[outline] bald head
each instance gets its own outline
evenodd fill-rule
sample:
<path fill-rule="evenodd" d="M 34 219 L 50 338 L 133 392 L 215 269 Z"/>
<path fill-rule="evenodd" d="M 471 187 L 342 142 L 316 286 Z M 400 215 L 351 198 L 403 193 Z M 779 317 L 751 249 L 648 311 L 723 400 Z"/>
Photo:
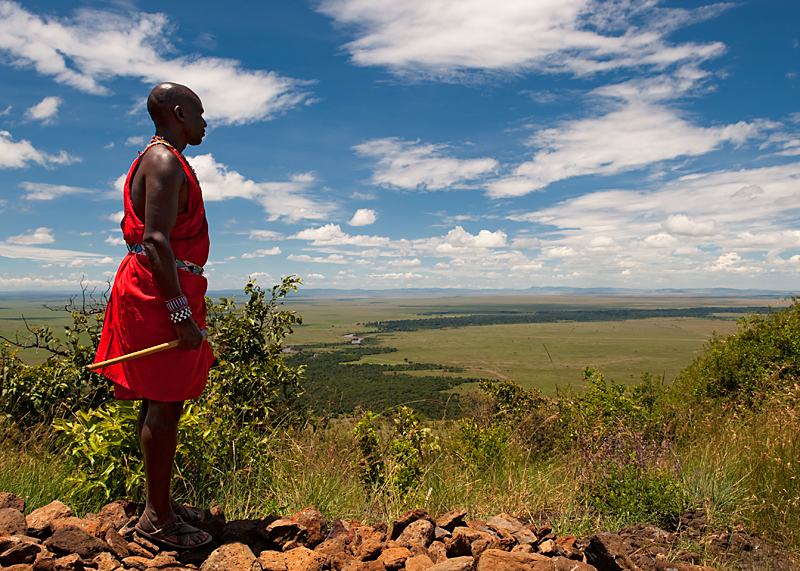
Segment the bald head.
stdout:
<path fill-rule="evenodd" d="M 185 86 L 174 83 L 163 83 L 156 86 L 151 92 L 147 101 L 147 109 L 156 126 L 161 126 L 171 121 L 175 107 L 180 106 L 182 107 L 190 103 L 200 102 L 199 98 L 192 90 Z"/>

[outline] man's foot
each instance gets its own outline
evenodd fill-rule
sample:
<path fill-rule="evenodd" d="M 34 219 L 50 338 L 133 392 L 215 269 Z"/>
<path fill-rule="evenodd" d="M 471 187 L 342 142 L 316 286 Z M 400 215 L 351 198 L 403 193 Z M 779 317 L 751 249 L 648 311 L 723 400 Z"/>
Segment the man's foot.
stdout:
<path fill-rule="evenodd" d="M 171 500 L 172 509 L 175 515 L 182 519 L 185 522 L 190 523 L 204 521 L 205 517 L 205 513 L 202 509 L 180 503 L 174 500 Z"/>
<path fill-rule="evenodd" d="M 210 535 L 186 523 L 178 517 L 173 515 L 175 519 L 158 526 L 154 524 L 146 510 L 140 518 L 135 527 L 136 531 L 148 539 L 165 546 L 180 550 L 196 548 L 206 545 L 213 540 Z"/>

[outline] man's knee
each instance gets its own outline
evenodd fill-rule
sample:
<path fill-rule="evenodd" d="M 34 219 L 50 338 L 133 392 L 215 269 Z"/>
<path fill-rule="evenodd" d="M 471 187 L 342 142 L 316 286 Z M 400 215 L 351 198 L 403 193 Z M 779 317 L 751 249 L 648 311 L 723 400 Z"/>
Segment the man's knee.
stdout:
<path fill-rule="evenodd" d="M 148 404 L 147 416 L 145 422 L 148 426 L 153 427 L 158 426 L 159 428 L 168 429 L 177 428 L 182 412 L 183 406 L 183 402 L 165 402 L 149 401 Z"/>

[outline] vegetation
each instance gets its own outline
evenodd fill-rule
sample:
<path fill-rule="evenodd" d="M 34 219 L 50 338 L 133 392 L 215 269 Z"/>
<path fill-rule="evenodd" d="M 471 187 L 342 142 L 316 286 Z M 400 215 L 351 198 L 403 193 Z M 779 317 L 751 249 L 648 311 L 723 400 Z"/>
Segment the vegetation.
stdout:
<path fill-rule="evenodd" d="M 435 515 L 463 506 L 474 518 L 506 512 L 525 517 L 547 512 L 557 533 L 583 533 L 647 522 L 674 529 L 685 508 L 706 509 L 712 530 L 746 524 L 796 555 L 800 554 L 800 477 L 800 383 L 798 361 L 800 310 L 797 301 L 785 309 L 749 315 L 739 321 L 736 334 L 713 337 L 673 384 L 645 372 L 636 385 L 618 383 L 589 367 L 553 399 L 510 380 L 483 380 L 451 401 L 447 416 L 438 408 L 423 408 L 429 400 L 443 401 L 460 380 L 426 373 L 434 367 L 420 362 L 397 365 L 361 364 L 360 359 L 390 350 L 366 343 L 358 347 L 332 343 L 321 352 L 285 353 L 283 343 L 302 319 L 281 305 L 300 282 L 291 276 L 267 291 L 249 282 L 244 303 L 224 298 L 209 305 L 208 329 L 217 360 L 205 395 L 185 408 L 176 463 L 175 496 L 199 505 L 222 504 L 230 518 L 293 512 L 313 503 L 327 516 L 385 521 L 412 507 L 425 507 Z M 51 330 L 35 330 L 35 341 L 61 351 L 40 365 L 25 365 L 10 344 L 2 346 L 0 488 L 29 497 L 30 509 L 59 497 L 80 510 L 95 510 L 114 496 L 141 499 L 141 465 L 134 429 L 136 408 L 110 400 L 103 378 L 84 372 L 96 345 L 100 314 L 75 309 L 63 343 Z M 350 376 L 357 367 L 366 377 Z"/>

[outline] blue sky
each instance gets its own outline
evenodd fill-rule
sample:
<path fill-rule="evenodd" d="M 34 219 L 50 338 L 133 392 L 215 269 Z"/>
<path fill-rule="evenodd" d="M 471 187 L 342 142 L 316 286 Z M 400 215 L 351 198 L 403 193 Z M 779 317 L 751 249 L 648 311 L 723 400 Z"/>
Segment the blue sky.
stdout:
<path fill-rule="evenodd" d="M 711 3 L 646 0 L 531 0 L 523 2 L 480 0 L 271 0 L 267 2 L 110 1 L 0 0 L 0 290 L 58 289 L 77 292 L 80 280 L 99 286 L 112 277 L 125 249 L 119 228 L 122 176 L 154 131 L 143 104 L 150 89 L 162 80 L 185 83 L 202 98 L 209 127 L 203 144 L 185 151 L 204 188 L 213 245 L 206 272 L 211 290 L 240 288 L 251 275 L 267 286 L 287 274 L 298 274 L 309 288 L 522 288 L 548 286 L 659 288 L 710 287 L 793 289 L 800 272 L 800 3 L 794 0 Z"/>

